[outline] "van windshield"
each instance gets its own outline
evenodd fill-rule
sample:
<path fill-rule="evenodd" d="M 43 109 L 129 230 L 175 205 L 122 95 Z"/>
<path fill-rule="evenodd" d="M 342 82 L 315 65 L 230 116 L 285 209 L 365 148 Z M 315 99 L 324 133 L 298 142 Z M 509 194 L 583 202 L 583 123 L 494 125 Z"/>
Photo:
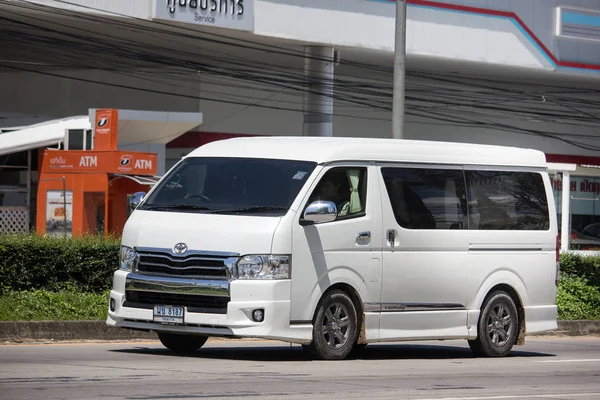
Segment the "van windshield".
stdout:
<path fill-rule="evenodd" d="M 239 158 L 221 158 L 191 157 L 183 160 L 172 169 L 138 208 L 147 210 L 229 214 L 244 214 L 280 216 L 285 214 L 316 166 L 314 162 L 286 160 Z"/>

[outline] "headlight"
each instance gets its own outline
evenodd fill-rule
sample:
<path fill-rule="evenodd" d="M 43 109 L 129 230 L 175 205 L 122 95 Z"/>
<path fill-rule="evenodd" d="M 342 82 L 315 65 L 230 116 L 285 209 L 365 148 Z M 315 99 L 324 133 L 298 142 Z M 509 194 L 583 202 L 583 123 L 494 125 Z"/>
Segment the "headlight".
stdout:
<path fill-rule="evenodd" d="M 290 279 L 291 275 L 291 270 L 290 255 L 245 255 L 237 263 L 237 279 Z"/>
<path fill-rule="evenodd" d="M 134 271 L 137 266 L 138 258 L 138 252 L 133 249 L 129 247 L 125 246 L 121 246 L 120 255 L 120 269 L 126 271 Z"/>

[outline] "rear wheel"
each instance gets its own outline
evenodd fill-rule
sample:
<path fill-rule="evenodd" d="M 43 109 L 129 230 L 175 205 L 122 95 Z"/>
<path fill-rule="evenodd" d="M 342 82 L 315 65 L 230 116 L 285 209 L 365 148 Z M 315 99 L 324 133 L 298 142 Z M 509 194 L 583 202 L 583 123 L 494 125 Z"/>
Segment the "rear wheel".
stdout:
<path fill-rule="evenodd" d="M 355 307 L 349 296 L 345 293 L 339 290 L 333 290 L 325 295 L 318 306 L 313 327 L 313 341 L 311 345 L 307 347 L 316 357 L 327 360 L 337 360 L 346 358 L 352 350 L 357 338 L 357 316 Z"/>
<path fill-rule="evenodd" d="M 162 332 L 157 332 L 159 339 L 164 346 L 168 349 L 180 353 L 191 353 L 195 352 L 205 344 L 209 336 L 185 335 Z"/>
<path fill-rule="evenodd" d="M 516 342 L 518 332 L 519 318 L 516 306 L 510 295 L 503 291 L 495 291 L 486 300 L 483 305 L 478 324 L 478 335 L 477 339 L 468 341 L 470 347 L 475 355 L 485 357 L 502 357 L 509 353 Z"/>

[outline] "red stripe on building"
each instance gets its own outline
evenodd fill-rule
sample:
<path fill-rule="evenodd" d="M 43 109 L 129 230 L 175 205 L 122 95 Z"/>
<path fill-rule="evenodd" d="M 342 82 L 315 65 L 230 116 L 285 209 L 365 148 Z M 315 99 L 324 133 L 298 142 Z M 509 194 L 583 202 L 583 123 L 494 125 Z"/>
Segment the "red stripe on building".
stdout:
<path fill-rule="evenodd" d="M 407 0 L 408 5 L 409 4 L 424 6 L 434 8 L 451 10 L 471 13 L 485 15 L 499 16 L 514 19 L 528 34 L 535 43 L 539 45 L 542 50 L 557 66 L 562 67 L 600 71 L 600 65 L 596 64 L 590 64 L 566 61 L 561 61 L 552 53 L 520 18 L 517 14 L 511 12 L 474 7 L 435 2 L 426 0 Z M 395 2 L 395 0 L 386 0 L 389 2 Z"/>
<path fill-rule="evenodd" d="M 591 165 L 600 166 L 600 157 L 590 156 L 567 155 L 553 154 L 546 154 L 546 158 L 547 162 L 558 163 L 562 163 L 582 165 Z"/>

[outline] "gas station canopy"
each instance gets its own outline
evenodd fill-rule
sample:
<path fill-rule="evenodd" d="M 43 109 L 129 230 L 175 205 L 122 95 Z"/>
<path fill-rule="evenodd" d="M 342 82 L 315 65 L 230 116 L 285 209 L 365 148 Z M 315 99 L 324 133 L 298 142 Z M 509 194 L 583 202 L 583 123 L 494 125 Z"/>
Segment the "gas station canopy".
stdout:
<path fill-rule="evenodd" d="M 90 129 L 91 124 L 87 117 L 74 117 L 69 118 L 53 120 L 25 127 L 7 128 L 2 129 L 11 131 L 0 134 L 0 156 L 40 148 L 55 146 L 64 140 L 68 130 L 73 129 Z"/>
<path fill-rule="evenodd" d="M 165 144 L 202 124 L 203 120 L 203 113 L 171 112 L 141 111 L 137 110 L 116 110 L 118 114 L 118 146 L 142 143 Z M 97 110 L 91 108 L 89 116 L 89 121 L 95 121 Z M 97 123 L 94 129 L 98 129 Z"/>
<path fill-rule="evenodd" d="M 116 179 L 120 178 L 124 178 L 132 180 L 137 183 L 141 185 L 153 186 L 154 185 L 160 180 L 160 177 L 156 176 L 147 176 L 135 175 L 119 174 L 114 174 L 110 175 Z M 112 181 L 108 182 L 112 184 Z"/>
<path fill-rule="evenodd" d="M 115 110 L 118 116 L 117 121 L 118 140 L 117 147 L 124 145 L 137 144 L 165 144 L 200 125 L 203 121 L 203 113 L 171 112 L 143 111 L 135 110 Z M 0 156 L 17 152 L 55 146 L 65 141 L 68 130 L 92 130 L 95 135 L 98 122 L 96 122 L 96 110 L 90 110 L 89 116 L 79 116 L 48 121 L 26 127 L 2 128 L 7 132 L 0 134 Z"/>

